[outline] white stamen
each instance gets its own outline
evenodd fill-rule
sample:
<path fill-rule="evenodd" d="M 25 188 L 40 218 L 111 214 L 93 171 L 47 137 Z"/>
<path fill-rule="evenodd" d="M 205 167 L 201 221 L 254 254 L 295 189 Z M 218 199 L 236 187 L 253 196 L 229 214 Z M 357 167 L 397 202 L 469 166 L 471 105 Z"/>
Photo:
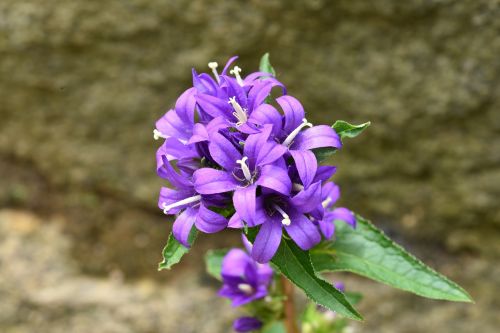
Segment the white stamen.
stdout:
<path fill-rule="evenodd" d="M 228 103 L 232 105 L 232 106 L 235 111 L 233 114 L 238 120 L 239 121 L 235 124 L 238 126 L 242 125 L 242 124 L 246 123 L 247 119 L 247 115 L 245 111 L 239 104 L 236 100 L 235 97 L 230 97 Z"/>
<path fill-rule="evenodd" d="M 248 159 L 248 157 L 244 156 L 241 160 L 237 160 L 236 163 L 240 164 L 244 175 L 246 180 L 249 181 L 253 180 L 252 179 L 252 176 L 249 168 L 246 162 Z"/>
<path fill-rule="evenodd" d="M 289 134 L 283 142 L 283 145 L 288 146 L 292 143 L 294 139 L 302 129 L 302 128 L 307 127 L 312 127 L 313 125 L 307 121 L 308 120 L 304 118 L 303 120 L 302 118 L 302 123 Z"/>
<path fill-rule="evenodd" d="M 283 218 L 281 222 L 282 222 L 283 225 L 288 226 L 291 224 L 291 221 L 287 213 L 282 210 L 282 208 L 275 204 L 273 204 L 273 207 L 281 214 Z"/>
<path fill-rule="evenodd" d="M 241 283 L 237 286 L 239 290 L 248 295 L 253 293 L 253 287 L 250 285 L 246 283 Z"/>
<path fill-rule="evenodd" d="M 305 187 L 301 184 L 295 183 L 294 182 L 292 186 L 294 191 L 302 191 L 304 188 Z"/>
<path fill-rule="evenodd" d="M 168 211 L 172 209 L 173 208 L 185 205 L 191 203 L 197 202 L 197 201 L 201 200 L 201 195 L 197 195 L 195 196 L 189 197 L 179 201 L 173 203 L 169 205 L 168 205 L 164 202 L 162 205 L 164 209 L 163 210 L 164 214 L 168 214 Z"/>
<path fill-rule="evenodd" d="M 242 71 L 240 67 L 236 66 L 235 65 L 231 71 L 230 69 L 230 74 L 233 74 L 235 77 L 237 81 L 240 86 L 243 86 L 244 84 L 243 80 L 241 79 L 240 72 Z"/>
<path fill-rule="evenodd" d="M 217 71 L 218 63 L 216 62 L 209 62 L 208 65 L 209 68 L 211 69 L 214 76 L 218 84 L 219 82 L 220 84 L 220 80 L 219 75 Z"/>
<path fill-rule="evenodd" d="M 157 139 L 162 138 L 166 139 L 168 137 L 159 131 L 160 130 L 154 129 L 153 132 L 153 136 L 154 140 L 159 140 Z"/>
<path fill-rule="evenodd" d="M 330 197 L 327 197 L 322 203 L 323 208 L 325 208 L 329 205 L 332 200 Z"/>

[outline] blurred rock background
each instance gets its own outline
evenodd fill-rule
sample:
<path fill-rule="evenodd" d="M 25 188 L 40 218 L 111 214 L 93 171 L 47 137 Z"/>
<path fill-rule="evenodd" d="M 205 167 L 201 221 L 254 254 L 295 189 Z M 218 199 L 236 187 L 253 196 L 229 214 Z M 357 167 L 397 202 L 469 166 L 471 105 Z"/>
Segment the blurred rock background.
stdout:
<path fill-rule="evenodd" d="M 190 85 L 190 69 L 207 70 L 208 61 L 223 63 L 234 53 L 240 56 L 239 66 L 247 73 L 257 68 L 259 56 L 268 51 L 280 79 L 287 84 L 290 93 L 300 98 L 314 123 L 330 123 L 339 118 L 355 123 L 371 120 L 373 125 L 360 137 L 347 142 L 344 149 L 331 160 L 340 167 L 335 179 L 343 189 L 343 204 L 368 217 L 419 256 L 466 287 L 478 303 L 472 306 L 423 300 L 364 280 L 345 277 L 349 288 L 363 290 L 367 295 L 360 308 L 368 320 L 354 329 L 359 332 L 497 332 L 500 303 L 494 296 L 500 285 L 498 270 L 500 221 L 500 0 L 331 1 L 327 0 L 292 1 L 110 0 L 1 0 L 0 5 L 0 193 L 0 332 L 226 332 L 235 314 L 226 302 L 215 299 L 216 284 L 203 274 L 201 264 L 204 248 L 237 244 L 238 237 L 203 236 L 192 254 L 172 272 L 155 272 L 171 223 L 156 209 L 156 196 L 162 181 L 154 173 L 154 152 L 159 143 L 152 140 L 153 122 L 174 104 L 176 97 Z"/>

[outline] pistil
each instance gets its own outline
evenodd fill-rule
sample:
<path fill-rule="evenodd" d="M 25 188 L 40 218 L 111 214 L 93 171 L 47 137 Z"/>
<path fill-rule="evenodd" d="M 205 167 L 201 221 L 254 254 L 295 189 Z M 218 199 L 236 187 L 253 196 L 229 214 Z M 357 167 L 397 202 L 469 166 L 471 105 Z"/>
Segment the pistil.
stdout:
<path fill-rule="evenodd" d="M 292 143 L 295 138 L 302 129 L 302 128 L 307 127 L 312 127 L 313 125 L 307 121 L 308 120 L 304 118 L 303 120 L 302 118 L 302 123 L 289 134 L 283 142 L 283 145 L 288 146 Z"/>
<path fill-rule="evenodd" d="M 305 188 L 304 187 L 302 184 L 294 183 L 293 183 L 292 187 L 294 191 L 301 191 Z"/>
<path fill-rule="evenodd" d="M 234 110 L 233 115 L 237 118 L 238 122 L 237 121 L 236 125 L 239 126 L 243 124 L 246 123 L 247 119 L 247 115 L 245 111 L 238 102 L 237 102 L 235 97 L 230 97 L 228 103 L 231 104 Z"/>
<path fill-rule="evenodd" d="M 323 208 L 325 208 L 329 205 L 332 200 L 330 197 L 327 197 L 322 203 Z"/>
<path fill-rule="evenodd" d="M 291 223 L 291 221 L 288 214 L 280 207 L 276 204 L 273 204 L 273 207 L 281 214 L 283 218 L 282 221 L 281 221 L 284 226 L 289 226 Z"/>
<path fill-rule="evenodd" d="M 250 285 L 246 283 L 241 283 L 239 284 L 238 285 L 238 289 L 247 295 L 249 295 L 253 293 L 253 287 Z"/>
<path fill-rule="evenodd" d="M 243 86 L 244 84 L 243 80 L 241 79 L 240 72 L 242 71 L 240 67 L 238 66 L 234 66 L 234 67 L 231 71 L 230 69 L 230 74 L 233 74 L 235 77 L 237 81 L 240 86 Z"/>
<path fill-rule="evenodd" d="M 201 195 L 197 195 L 195 196 L 189 197 L 173 203 L 168 205 L 164 202 L 162 205 L 164 209 L 163 210 L 164 214 L 168 214 L 168 211 L 172 209 L 173 208 L 181 206 L 192 203 L 197 202 L 201 200 Z"/>
<path fill-rule="evenodd" d="M 154 140 L 158 140 L 158 139 L 162 138 L 166 139 L 168 137 L 159 131 L 160 130 L 154 129 L 153 132 L 153 136 Z"/>
<path fill-rule="evenodd" d="M 248 157 L 244 156 L 241 160 L 237 160 L 236 163 L 240 164 L 241 168 L 246 180 L 250 182 L 251 182 L 252 178 L 252 175 L 248 166 L 246 162 L 248 159 Z"/>
<path fill-rule="evenodd" d="M 209 68 L 211 69 L 214 76 L 218 84 L 219 83 L 220 85 L 220 79 L 219 75 L 217 71 L 218 63 L 216 62 L 209 62 L 208 65 Z"/>

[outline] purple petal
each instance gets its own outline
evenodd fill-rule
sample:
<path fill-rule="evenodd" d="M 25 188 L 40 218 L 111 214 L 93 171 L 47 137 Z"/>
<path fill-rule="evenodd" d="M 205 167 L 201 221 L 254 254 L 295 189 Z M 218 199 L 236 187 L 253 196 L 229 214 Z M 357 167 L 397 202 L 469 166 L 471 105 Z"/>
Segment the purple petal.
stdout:
<path fill-rule="evenodd" d="M 227 62 L 222 72 L 221 71 L 221 75 L 226 75 L 226 73 L 232 63 L 238 59 L 238 56 L 234 56 L 230 58 Z"/>
<path fill-rule="evenodd" d="M 198 209 L 194 208 L 188 208 L 178 216 L 173 225 L 172 231 L 175 238 L 179 242 L 186 247 L 190 248 L 189 239 L 189 235 L 192 228 L 195 222 Z"/>
<path fill-rule="evenodd" d="M 303 107 L 299 101 L 295 98 L 289 95 L 285 95 L 278 98 L 276 100 L 283 110 L 284 112 L 285 121 L 283 129 L 287 134 L 291 133 L 292 131 L 300 125 L 305 117 L 305 113 Z"/>
<path fill-rule="evenodd" d="M 275 136 L 279 134 L 281 130 L 282 122 L 282 117 L 278 111 L 272 106 L 268 104 L 262 104 L 256 109 L 252 112 L 249 118 L 249 122 L 255 123 L 261 125 L 270 124 L 273 126 L 272 130 L 272 134 Z"/>
<path fill-rule="evenodd" d="M 203 205 L 201 205 L 195 222 L 196 227 L 201 231 L 207 233 L 213 233 L 218 232 L 226 228 L 228 224 L 228 220 L 219 214 L 214 212 Z"/>
<path fill-rule="evenodd" d="M 310 249 L 321 241 L 321 236 L 316 226 L 307 217 L 300 213 L 292 213 L 290 216 L 291 221 L 290 225 L 284 227 L 289 235 L 301 249 L 306 250 Z"/>
<path fill-rule="evenodd" d="M 319 125 L 307 129 L 299 133 L 296 137 L 290 148 L 294 150 L 307 150 L 326 147 L 331 147 L 335 148 L 340 149 L 342 145 L 339 137 L 335 131 L 330 127 L 326 125 Z"/>
<path fill-rule="evenodd" d="M 225 100 L 212 96 L 205 94 L 196 94 L 196 100 L 201 109 L 206 113 L 214 118 L 221 116 L 227 118 L 225 119 L 230 119 L 232 116 L 232 109 L 230 105 Z"/>
<path fill-rule="evenodd" d="M 244 188 L 240 188 L 236 189 L 233 195 L 233 203 L 237 213 L 247 224 L 254 225 L 255 214 L 256 210 L 256 185 L 251 185 Z"/>
<path fill-rule="evenodd" d="M 325 216 L 323 220 L 318 221 L 319 227 L 322 233 L 326 239 L 330 239 L 333 237 L 335 230 L 335 226 L 332 220 L 328 215 L 330 213 L 326 213 Z"/>
<path fill-rule="evenodd" d="M 196 90 L 196 92 L 200 93 L 204 93 L 208 94 L 213 95 L 216 93 L 218 87 L 214 79 L 209 76 L 208 74 L 204 73 L 203 73 L 199 75 L 198 74 L 194 68 L 192 70 L 192 78 L 193 86 Z"/>
<path fill-rule="evenodd" d="M 306 150 L 302 151 L 296 150 L 289 151 L 295 162 L 296 167 L 303 185 L 307 188 L 311 184 L 315 177 L 318 165 L 315 155 L 310 151 Z"/>
<path fill-rule="evenodd" d="M 169 205 L 176 202 L 183 200 L 194 195 L 193 191 L 174 190 L 166 187 L 162 187 L 160 191 L 158 202 L 158 207 L 163 210 L 165 205 Z M 168 212 L 169 215 L 176 214 L 181 210 L 190 204 L 185 205 L 181 206 L 170 209 Z"/>
<path fill-rule="evenodd" d="M 270 265 L 266 263 L 267 264 L 256 263 L 257 267 L 257 272 L 259 281 L 257 281 L 261 284 L 265 284 L 266 285 L 270 283 L 272 279 L 273 275 L 273 271 Z"/>
<path fill-rule="evenodd" d="M 218 133 L 215 133 L 210 136 L 209 150 L 212 157 L 218 164 L 231 173 L 238 165 L 236 161 L 242 159 L 241 153 L 235 148 L 233 144 L 222 135 Z"/>
<path fill-rule="evenodd" d="M 250 110 L 254 110 L 265 101 L 265 100 L 270 94 L 272 89 L 277 86 L 284 88 L 284 85 L 280 82 L 276 80 L 264 80 L 262 81 L 257 81 L 249 92 L 248 96 L 249 98 L 248 105 Z"/>
<path fill-rule="evenodd" d="M 328 182 L 323 185 L 322 190 L 322 200 L 329 200 L 327 205 L 325 206 L 327 207 L 331 207 L 336 203 L 340 196 L 340 190 L 339 186 L 332 182 Z"/>
<path fill-rule="evenodd" d="M 252 256 L 257 262 L 262 263 L 266 263 L 270 261 L 276 252 L 279 246 L 281 241 L 282 231 L 281 219 L 275 215 L 273 218 L 267 220 L 262 224 L 254 242 L 252 252 Z"/>
<path fill-rule="evenodd" d="M 170 183 L 176 187 L 185 189 L 190 188 L 192 188 L 192 184 L 190 180 L 186 177 L 177 173 L 171 165 L 166 156 L 164 155 L 162 158 L 163 164 L 161 168 L 161 174 L 160 173 L 158 174 L 163 175 L 165 179 L 167 179 Z"/>
<path fill-rule="evenodd" d="M 194 146 L 193 145 L 185 144 L 173 137 L 170 137 L 165 140 L 163 147 L 163 150 L 166 155 L 168 160 L 173 160 L 181 158 L 200 158 Z"/>
<path fill-rule="evenodd" d="M 247 100 L 248 102 L 247 95 L 247 94 L 245 90 L 242 86 L 240 86 L 236 79 L 232 77 L 221 75 L 221 78 L 225 83 L 227 87 L 227 96 L 230 97 L 235 97 L 239 105 L 244 109 L 248 109 Z"/>
<path fill-rule="evenodd" d="M 261 321 L 254 317 L 240 317 L 233 322 L 233 328 L 236 332 L 243 333 L 254 331 L 255 331 L 261 328 L 263 324 Z"/>
<path fill-rule="evenodd" d="M 263 223 L 269 218 L 264 204 L 264 200 L 261 196 L 256 198 L 256 204 L 255 213 L 254 224 L 250 224 L 249 227 L 253 227 L 259 225 Z"/>
<path fill-rule="evenodd" d="M 267 142 L 262 145 L 257 157 L 256 166 L 263 166 L 267 164 L 271 164 L 280 158 L 287 152 L 287 148 L 282 145 L 275 142 Z"/>
<path fill-rule="evenodd" d="M 190 124 L 194 123 L 194 114 L 195 110 L 196 102 L 194 95 L 196 92 L 196 88 L 190 88 L 183 92 L 177 100 L 175 105 L 175 109 L 179 117 L 186 123 Z"/>
<path fill-rule="evenodd" d="M 239 215 L 235 212 L 228 222 L 228 228 L 240 229 L 244 227 L 243 221 Z"/>
<path fill-rule="evenodd" d="M 330 178 L 335 174 L 337 168 L 334 166 L 319 166 L 318 168 L 314 179 L 313 182 L 322 181 L 326 181 Z"/>
<path fill-rule="evenodd" d="M 251 253 L 252 249 L 252 244 L 248 239 L 244 233 L 241 234 L 242 242 L 243 244 L 247 252 L 247 253 Z"/>
<path fill-rule="evenodd" d="M 262 131 L 256 134 L 252 134 L 248 136 L 245 142 L 243 153 L 244 156 L 248 157 L 249 163 L 249 167 L 252 171 L 255 167 L 255 163 L 259 154 L 259 151 L 268 139 L 271 132 L 272 126 L 267 126 L 262 129 Z"/>
<path fill-rule="evenodd" d="M 343 221 L 348 224 L 353 228 L 356 228 L 356 219 L 354 213 L 348 209 L 343 207 L 340 207 L 335 209 L 331 212 L 331 216 L 334 221 L 339 220 Z"/>
<path fill-rule="evenodd" d="M 260 175 L 256 183 L 261 186 L 265 187 L 286 195 L 290 194 L 292 184 L 290 179 L 286 170 L 280 167 L 273 165 L 266 165 L 261 168 Z"/>
<path fill-rule="evenodd" d="M 170 110 L 161 118 L 156 122 L 156 128 L 164 135 L 168 137 L 174 137 L 182 141 L 187 142 L 191 135 L 193 123 L 187 123 L 179 116 L 175 110 Z"/>
<path fill-rule="evenodd" d="M 221 275 L 224 277 L 232 276 L 235 277 L 243 277 L 245 273 L 245 270 L 247 266 L 252 264 L 252 260 L 248 254 L 242 249 L 235 248 L 230 250 L 224 257 L 222 262 L 221 271 Z"/>
<path fill-rule="evenodd" d="M 213 194 L 227 192 L 236 189 L 239 184 L 239 182 L 235 179 L 233 175 L 225 171 L 208 168 L 203 168 L 194 172 L 193 177 L 193 181 L 194 187 L 197 192 L 201 194 Z"/>
<path fill-rule="evenodd" d="M 316 182 L 307 188 L 303 189 L 298 193 L 290 200 L 294 208 L 295 208 L 301 212 L 306 213 L 313 211 L 317 207 L 321 204 L 321 182 Z"/>

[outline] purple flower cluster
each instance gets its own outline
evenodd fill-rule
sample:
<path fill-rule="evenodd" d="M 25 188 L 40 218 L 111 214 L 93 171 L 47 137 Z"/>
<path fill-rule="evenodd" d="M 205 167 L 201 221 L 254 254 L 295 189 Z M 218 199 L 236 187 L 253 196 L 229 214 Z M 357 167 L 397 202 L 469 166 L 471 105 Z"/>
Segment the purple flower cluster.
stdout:
<path fill-rule="evenodd" d="M 204 233 L 215 233 L 227 228 L 260 227 L 251 254 L 254 259 L 262 263 L 270 261 L 278 248 L 284 231 L 305 251 L 321 241 L 321 232 L 327 238 L 333 234 L 333 220 L 341 219 L 353 225 L 355 221 L 352 213 L 344 208 L 331 209 L 338 197 L 338 187 L 327 180 L 335 173 L 335 166 L 319 166 L 313 150 L 320 148 L 341 148 L 340 138 L 330 126 L 323 125 L 313 126 L 305 117 L 304 108 L 297 99 L 287 94 L 286 87 L 269 73 L 257 72 L 250 74 L 243 79 L 240 75 L 241 69 L 236 65 L 227 73 L 236 57 L 232 57 L 219 75 L 216 63 L 209 63 L 213 76 L 206 73 L 199 74 L 193 69 L 193 86 L 185 91 L 177 100 L 174 107 L 156 122 L 155 137 L 164 139 L 164 144 L 157 150 L 157 174 L 170 183 L 171 188 L 162 187 L 158 204 L 166 215 L 177 214 L 173 227 L 174 237 L 185 246 L 189 246 L 188 237 L 193 226 Z M 236 213 L 227 217 L 218 213 L 229 207 L 234 207 Z M 278 88 L 281 96 L 274 99 L 270 97 L 272 88 Z"/>

